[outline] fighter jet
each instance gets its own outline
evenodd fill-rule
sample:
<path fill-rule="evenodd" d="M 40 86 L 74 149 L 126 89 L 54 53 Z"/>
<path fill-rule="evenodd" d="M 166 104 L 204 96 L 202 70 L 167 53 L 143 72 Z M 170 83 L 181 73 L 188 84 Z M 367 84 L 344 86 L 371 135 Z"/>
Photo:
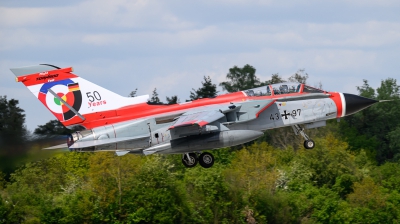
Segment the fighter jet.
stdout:
<path fill-rule="evenodd" d="M 77 126 L 82 127 L 83 131 L 77 131 L 68 136 L 65 144 L 50 147 L 45 149 L 67 148 L 72 151 L 81 152 L 113 151 L 120 156 L 130 153 L 143 155 L 158 154 L 182 154 L 182 164 L 187 167 L 195 167 L 198 163 L 205 168 L 211 168 L 215 162 L 212 154 L 202 150 L 215 149 L 239 145 L 256 139 L 263 135 L 263 131 L 289 126 L 293 127 L 294 133 L 304 136 L 304 148 L 313 149 L 316 144 L 303 130 L 325 126 L 328 119 L 336 119 L 353 114 L 374 104 L 378 101 L 351 94 L 336 92 L 329 92 L 300 83 L 288 82 L 255 88 L 232 93 L 223 94 L 213 98 L 207 98 L 171 105 L 153 105 L 148 102 L 149 95 L 133 97 L 123 97 L 84 79 L 74 74 L 72 67 L 62 68 L 47 64 L 40 65 L 10 69 L 17 76 L 15 81 L 23 83 L 65 127 L 70 128 Z"/>

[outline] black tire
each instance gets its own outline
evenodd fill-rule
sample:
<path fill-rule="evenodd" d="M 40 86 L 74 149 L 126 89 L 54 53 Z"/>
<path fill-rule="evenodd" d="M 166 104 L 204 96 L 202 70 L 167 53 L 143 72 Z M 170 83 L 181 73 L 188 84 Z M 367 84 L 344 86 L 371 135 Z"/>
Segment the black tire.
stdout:
<path fill-rule="evenodd" d="M 308 140 L 304 141 L 304 147 L 307 149 L 313 149 L 315 146 L 315 142 L 314 141 L 310 139 L 311 140 Z"/>
<path fill-rule="evenodd" d="M 214 159 L 213 155 L 211 153 L 205 152 L 203 153 L 199 156 L 199 161 L 200 165 L 204 168 L 209 168 L 213 166 L 215 160 Z"/>
<path fill-rule="evenodd" d="M 197 154 L 195 153 L 189 153 L 189 156 L 193 162 L 191 163 L 189 162 L 186 155 L 184 154 L 182 158 L 182 163 L 183 163 L 185 167 L 190 168 L 195 167 L 197 165 L 198 161 Z"/>

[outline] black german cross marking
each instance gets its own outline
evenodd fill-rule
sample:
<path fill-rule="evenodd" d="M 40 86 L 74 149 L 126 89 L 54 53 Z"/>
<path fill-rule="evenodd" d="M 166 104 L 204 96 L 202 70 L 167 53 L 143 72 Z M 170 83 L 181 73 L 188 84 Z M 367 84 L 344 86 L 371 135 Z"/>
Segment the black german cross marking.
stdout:
<path fill-rule="evenodd" d="M 281 114 L 283 118 L 284 116 L 285 118 L 285 120 L 289 118 L 286 117 L 290 115 L 290 113 L 287 113 L 285 109 L 283 114 Z"/>

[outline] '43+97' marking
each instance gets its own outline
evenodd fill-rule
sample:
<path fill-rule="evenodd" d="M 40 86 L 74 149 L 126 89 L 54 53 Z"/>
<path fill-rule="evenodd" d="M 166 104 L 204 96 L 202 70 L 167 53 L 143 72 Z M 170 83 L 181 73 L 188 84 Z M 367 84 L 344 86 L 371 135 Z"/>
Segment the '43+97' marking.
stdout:
<path fill-rule="evenodd" d="M 281 114 L 277 113 L 273 114 L 270 115 L 270 120 L 279 120 L 280 118 L 280 116 L 286 120 L 288 119 L 288 116 L 296 117 L 301 115 L 301 109 L 297 109 L 287 112 L 285 109 L 284 112 L 285 113 Z"/>

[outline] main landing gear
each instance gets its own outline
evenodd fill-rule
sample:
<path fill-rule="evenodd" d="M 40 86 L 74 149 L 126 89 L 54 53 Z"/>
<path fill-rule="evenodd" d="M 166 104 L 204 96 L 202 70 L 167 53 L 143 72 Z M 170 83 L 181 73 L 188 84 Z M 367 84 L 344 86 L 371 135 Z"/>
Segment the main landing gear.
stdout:
<path fill-rule="evenodd" d="M 298 125 L 293 125 L 295 126 L 292 126 L 294 130 L 296 135 L 299 133 L 302 135 L 305 140 L 304 143 L 304 147 L 307 149 L 313 149 L 315 146 L 315 142 L 310 138 L 308 136 L 304 131 L 304 128 L 302 128 Z"/>
<path fill-rule="evenodd" d="M 182 158 L 182 162 L 185 166 L 186 167 L 190 168 L 196 166 L 198 162 L 203 168 L 209 168 L 213 166 L 214 162 L 214 158 L 212 154 L 207 152 L 204 152 L 199 155 L 196 153 L 187 153 L 183 154 Z"/>

